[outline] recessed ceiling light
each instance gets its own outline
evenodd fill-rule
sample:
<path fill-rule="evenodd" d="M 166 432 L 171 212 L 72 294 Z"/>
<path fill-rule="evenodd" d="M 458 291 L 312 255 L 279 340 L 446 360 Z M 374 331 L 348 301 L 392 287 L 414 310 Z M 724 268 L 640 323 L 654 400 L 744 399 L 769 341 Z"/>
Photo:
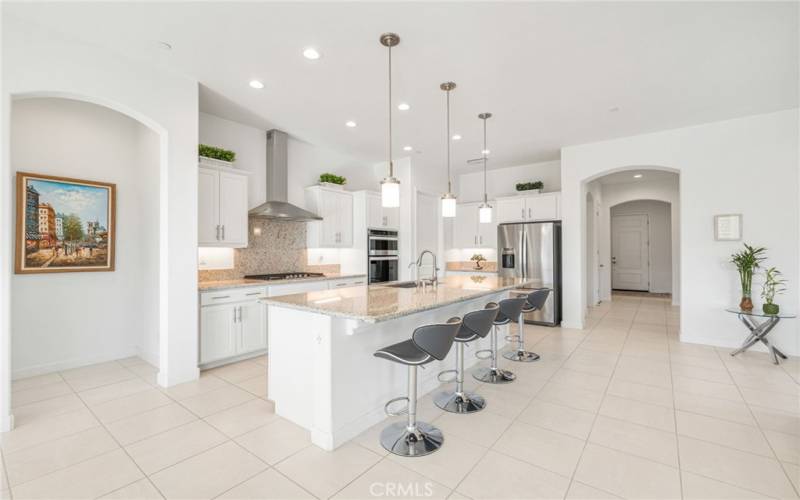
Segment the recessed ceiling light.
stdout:
<path fill-rule="evenodd" d="M 610 108 L 609 111 L 610 112 L 617 112 L 621 109 L 620 108 L 615 106 L 615 107 Z"/>
<path fill-rule="evenodd" d="M 463 139 L 462 138 L 462 136 L 458 134 L 454 134 L 452 137 L 452 140 L 456 140 L 455 141 Z"/>
<path fill-rule="evenodd" d="M 633 177 L 637 179 L 642 178 L 643 176 L 643 174 L 635 174 Z"/>
<path fill-rule="evenodd" d="M 403 149 L 405 151 L 412 151 L 413 149 L 413 147 L 411 146 L 404 146 Z"/>
<path fill-rule="evenodd" d="M 397 107 L 398 109 L 402 111 L 406 111 L 410 109 L 410 105 L 406 103 L 400 103 Z"/>
<path fill-rule="evenodd" d="M 311 47 L 304 49 L 303 54 L 304 57 L 310 60 L 316 60 L 320 58 L 321 56 L 319 52 L 315 49 Z"/>
<path fill-rule="evenodd" d="M 264 84 L 261 82 L 257 80 L 251 80 L 249 83 L 250 87 L 251 87 L 255 89 L 262 89 L 264 88 Z"/>
<path fill-rule="evenodd" d="M 488 155 L 492 152 L 488 149 L 484 149 L 483 151 L 482 149 L 482 154 L 487 155 Z"/>
<path fill-rule="evenodd" d="M 352 128 L 356 127 L 357 125 L 355 121 L 349 120 L 351 121 L 347 121 L 345 124 L 347 127 Z"/>

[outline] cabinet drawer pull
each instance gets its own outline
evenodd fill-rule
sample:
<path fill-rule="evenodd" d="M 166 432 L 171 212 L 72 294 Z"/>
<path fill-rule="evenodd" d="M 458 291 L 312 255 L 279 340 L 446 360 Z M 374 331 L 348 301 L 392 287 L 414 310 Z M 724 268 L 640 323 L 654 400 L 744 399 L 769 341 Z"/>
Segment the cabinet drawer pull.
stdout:
<path fill-rule="evenodd" d="M 221 296 L 211 297 L 212 300 L 218 300 L 230 298 L 230 296 L 228 295 L 224 296 Z"/>
<path fill-rule="evenodd" d="M 250 293 L 245 294 L 248 296 L 260 295 L 263 292 L 254 292 Z"/>

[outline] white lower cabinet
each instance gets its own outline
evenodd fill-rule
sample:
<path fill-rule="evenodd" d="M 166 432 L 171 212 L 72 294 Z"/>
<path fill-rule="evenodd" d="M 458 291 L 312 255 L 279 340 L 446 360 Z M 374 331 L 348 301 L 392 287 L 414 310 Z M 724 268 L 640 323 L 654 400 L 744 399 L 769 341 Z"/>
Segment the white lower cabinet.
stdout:
<path fill-rule="evenodd" d="M 267 306 L 258 301 L 267 295 L 267 287 L 233 289 L 201 293 L 199 362 L 201 366 L 227 359 L 239 357 L 265 350 L 267 346 Z"/>

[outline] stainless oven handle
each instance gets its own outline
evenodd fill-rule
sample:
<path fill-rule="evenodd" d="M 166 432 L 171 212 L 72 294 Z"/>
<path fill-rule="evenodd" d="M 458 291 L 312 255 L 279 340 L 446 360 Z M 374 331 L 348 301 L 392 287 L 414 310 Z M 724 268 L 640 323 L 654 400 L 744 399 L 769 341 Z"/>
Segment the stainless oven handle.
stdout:
<path fill-rule="evenodd" d="M 369 236 L 370 241 L 371 240 L 388 241 L 398 241 L 398 237 L 378 236 Z"/>
<path fill-rule="evenodd" d="M 372 261 L 384 261 L 395 260 L 399 260 L 399 256 L 389 256 L 385 257 L 370 257 L 369 260 Z"/>

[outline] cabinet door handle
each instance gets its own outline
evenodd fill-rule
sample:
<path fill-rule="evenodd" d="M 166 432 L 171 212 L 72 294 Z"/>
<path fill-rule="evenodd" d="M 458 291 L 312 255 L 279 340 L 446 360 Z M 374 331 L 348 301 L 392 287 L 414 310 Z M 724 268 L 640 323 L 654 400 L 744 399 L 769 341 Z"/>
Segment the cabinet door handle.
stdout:
<path fill-rule="evenodd" d="M 479 238 L 480 245 L 481 244 L 483 244 L 483 240 L 481 235 Z"/>
<path fill-rule="evenodd" d="M 216 225 L 216 240 L 220 240 L 220 225 Z"/>
<path fill-rule="evenodd" d="M 234 324 L 237 323 L 237 308 L 234 308 L 233 311 L 233 320 Z"/>
<path fill-rule="evenodd" d="M 521 210 L 521 218 L 524 219 L 525 217 L 525 210 L 523 207 Z"/>
<path fill-rule="evenodd" d="M 230 298 L 230 296 L 214 296 L 216 297 L 211 297 L 212 300 L 219 300 L 223 299 Z"/>
<path fill-rule="evenodd" d="M 224 241 L 226 239 L 225 236 L 225 225 L 222 225 L 222 240 Z"/>
<path fill-rule="evenodd" d="M 528 218 L 532 218 L 531 208 L 528 208 Z M 224 235 L 224 232 L 223 233 Z"/>

